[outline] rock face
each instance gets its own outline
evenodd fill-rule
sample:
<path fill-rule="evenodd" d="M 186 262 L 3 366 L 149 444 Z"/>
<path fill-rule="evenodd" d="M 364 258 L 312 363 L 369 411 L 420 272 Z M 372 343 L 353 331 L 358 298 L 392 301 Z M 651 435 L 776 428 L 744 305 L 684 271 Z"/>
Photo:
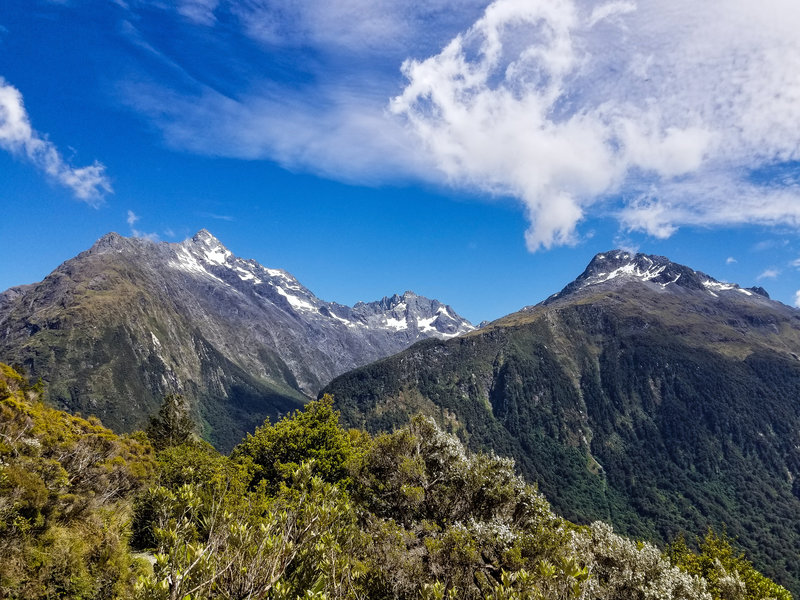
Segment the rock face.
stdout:
<path fill-rule="evenodd" d="M 228 448 L 267 416 L 275 417 L 301 405 L 338 374 L 402 350 L 413 342 L 430 337 L 449 338 L 475 329 L 449 307 L 410 292 L 350 307 L 320 300 L 286 271 L 264 267 L 254 261 L 236 257 L 205 229 L 178 245 L 107 234 L 87 251 L 64 263 L 39 284 L 17 287 L 0 294 L 0 360 L 23 365 L 30 375 L 46 378 L 52 403 L 67 410 L 100 416 L 106 424 L 123 431 L 138 427 L 158 406 L 164 394 L 178 392 L 191 397 L 208 436 L 223 449 Z"/>
<path fill-rule="evenodd" d="M 604 288 L 618 287 L 632 281 L 649 282 L 651 289 L 679 293 L 683 291 L 705 291 L 713 297 L 719 297 L 719 293 L 735 292 L 751 298 L 755 294 L 769 299 L 768 293 L 761 287 L 741 288 L 739 285 L 721 282 L 703 273 L 673 262 L 662 256 L 636 254 L 620 250 L 615 250 L 595 256 L 582 274 L 560 292 L 555 294 L 546 300 L 545 304 L 556 302 L 560 298 L 572 296 L 581 292 L 591 293 L 594 287 L 605 283 Z"/>
<path fill-rule="evenodd" d="M 800 311 L 769 299 L 764 290 L 725 283 L 666 258 L 616 251 L 598 254 L 576 280 L 544 302 L 516 312 L 457 339 L 423 341 L 394 356 L 336 378 L 324 391 L 333 393 L 347 423 L 375 431 L 389 429 L 406 421 L 413 412 L 424 411 L 476 448 L 490 448 L 500 454 L 514 457 L 521 471 L 537 484 L 560 513 L 576 521 L 607 520 L 623 533 L 664 543 L 681 533 L 703 536 L 709 525 L 733 535 L 762 569 L 796 593 L 800 590 L 800 526 Z"/>

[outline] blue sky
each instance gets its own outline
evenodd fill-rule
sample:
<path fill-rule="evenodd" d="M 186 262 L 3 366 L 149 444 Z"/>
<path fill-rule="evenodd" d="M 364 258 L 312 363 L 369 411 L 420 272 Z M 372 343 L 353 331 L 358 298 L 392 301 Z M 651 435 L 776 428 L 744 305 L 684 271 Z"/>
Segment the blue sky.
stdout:
<path fill-rule="evenodd" d="M 289 271 L 322 299 L 351 304 L 409 290 L 444 301 L 474 322 L 493 319 L 545 298 L 578 275 L 595 253 L 617 247 L 664 255 L 723 280 L 765 287 L 775 299 L 794 306 L 800 298 L 800 4 L 787 0 L 697 2 L 541 0 L 434 0 L 412 3 L 384 0 L 290 1 L 284 0 L 4 0 L 0 13 L 0 228 L 7 258 L 0 270 L 0 289 L 36 281 L 108 231 L 178 242 L 205 226 L 238 255 Z"/>

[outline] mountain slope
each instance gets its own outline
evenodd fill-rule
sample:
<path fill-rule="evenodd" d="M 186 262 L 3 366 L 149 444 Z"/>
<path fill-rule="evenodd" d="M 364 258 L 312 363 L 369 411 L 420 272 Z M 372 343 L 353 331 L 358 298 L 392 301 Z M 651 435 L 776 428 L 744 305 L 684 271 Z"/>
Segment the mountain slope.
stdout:
<path fill-rule="evenodd" d="M 350 424 L 374 430 L 393 428 L 419 409 L 433 416 L 445 427 L 460 434 L 474 448 L 488 448 L 513 457 L 562 514 L 577 521 L 608 520 L 624 533 L 659 541 L 671 540 L 681 531 L 702 535 L 708 526 L 727 527 L 763 570 L 796 591 L 800 590 L 800 482 L 800 311 L 769 300 L 764 290 L 727 284 L 661 257 L 615 251 L 598 255 L 574 282 L 539 305 L 529 307 L 458 339 L 424 341 L 393 357 L 339 377 L 327 387 Z"/>
<path fill-rule="evenodd" d="M 31 375 L 46 377 L 53 403 L 70 411 L 97 415 L 114 428 L 125 432 L 141 425 L 166 393 L 180 392 L 196 401 L 197 411 L 209 437 L 222 448 L 228 448 L 266 417 L 280 415 L 301 405 L 335 375 L 398 351 L 418 340 L 433 336 L 451 337 L 474 328 L 447 306 L 411 293 L 349 307 L 321 301 L 287 272 L 236 257 L 206 230 L 177 245 L 107 234 L 89 250 L 64 263 L 40 283 L 11 289 L 0 295 L 0 358 L 23 365 Z"/>

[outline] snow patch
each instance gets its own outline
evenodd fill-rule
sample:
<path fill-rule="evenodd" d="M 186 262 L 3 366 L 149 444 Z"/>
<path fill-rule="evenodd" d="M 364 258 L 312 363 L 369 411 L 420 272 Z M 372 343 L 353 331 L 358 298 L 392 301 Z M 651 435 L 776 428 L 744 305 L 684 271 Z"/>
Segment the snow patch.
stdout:
<path fill-rule="evenodd" d="M 671 281 L 661 284 L 662 289 L 666 288 L 667 285 L 673 284 L 677 282 L 680 278 L 682 274 L 678 273 L 675 278 Z"/>
<path fill-rule="evenodd" d="M 177 261 L 171 261 L 167 264 L 172 267 L 186 272 L 211 278 L 224 283 L 220 278 L 210 273 L 185 247 L 180 247 L 177 254 Z"/>
<path fill-rule="evenodd" d="M 432 324 L 439 316 L 435 315 L 427 319 L 417 318 L 417 326 L 421 333 L 426 333 L 437 330 Z"/>
<path fill-rule="evenodd" d="M 232 255 L 232 253 L 223 247 L 219 246 L 217 247 L 209 248 L 205 249 L 204 253 L 204 257 L 210 262 L 220 265 L 225 265 L 228 257 Z"/>
<path fill-rule="evenodd" d="M 259 284 L 263 282 L 258 278 L 251 272 L 243 268 L 236 266 L 234 268 L 240 278 L 244 281 L 248 281 L 252 280 L 254 284 Z"/>
<path fill-rule="evenodd" d="M 396 319 L 392 317 L 387 317 L 385 325 L 388 328 L 394 329 L 398 331 L 407 329 L 408 325 L 407 321 L 404 319 Z"/>
<path fill-rule="evenodd" d="M 455 319 L 455 317 L 449 310 L 447 306 L 440 306 L 437 310 L 437 314 L 442 314 L 451 318 Z"/>
<path fill-rule="evenodd" d="M 701 283 L 707 290 L 715 292 L 732 290 L 738 287 L 732 284 L 724 283 L 710 280 L 706 280 Z"/>
<path fill-rule="evenodd" d="M 296 279 L 284 271 L 279 269 L 273 269 L 264 267 L 263 270 L 271 277 L 276 277 L 288 282 L 295 284 L 298 283 Z"/>
<path fill-rule="evenodd" d="M 340 317 L 329 310 L 329 316 L 334 319 L 344 324 L 348 327 L 355 327 L 362 323 L 357 323 L 344 318 Z"/>
<path fill-rule="evenodd" d="M 656 278 L 665 270 L 666 266 L 662 266 L 657 268 L 640 269 L 633 263 L 628 263 L 608 273 L 598 273 L 597 278 L 593 283 L 601 283 L 615 278 L 620 276 L 629 275 L 639 278 L 646 281 Z M 652 261 L 648 261 L 650 262 L 652 266 Z"/>
<path fill-rule="evenodd" d="M 316 307 L 312 304 L 302 299 L 288 293 L 284 289 L 279 286 L 275 286 L 276 291 L 280 294 L 286 298 L 286 299 L 293 308 L 297 310 L 316 310 Z"/>

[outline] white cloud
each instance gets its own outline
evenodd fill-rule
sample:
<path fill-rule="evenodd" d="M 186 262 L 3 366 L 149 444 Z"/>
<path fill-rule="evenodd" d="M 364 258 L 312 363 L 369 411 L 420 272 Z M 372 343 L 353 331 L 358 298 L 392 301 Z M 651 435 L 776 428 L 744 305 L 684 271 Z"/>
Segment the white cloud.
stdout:
<path fill-rule="evenodd" d="M 795 295 L 795 306 L 799 308 L 800 308 L 800 290 L 798 290 Z"/>
<path fill-rule="evenodd" d="M 799 258 L 790 262 L 790 266 L 797 268 L 800 268 L 800 258 Z"/>
<path fill-rule="evenodd" d="M 131 235 L 134 237 L 147 239 L 151 241 L 158 242 L 160 238 L 158 234 L 153 232 L 147 232 L 141 231 L 135 228 L 135 224 L 141 219 L 130 208 L 127 212 L 126 221 L 130 229 Z"/>
<path fill-rule="evenodd" d="M 216 18 L 214 12 L 219 4 L 219 0 L 181 0 L 177 5 L 177 9 L 180 14 L 189 20 L 200 25 L 211 26 L 216 23 Z"/>
<path fill-rule="evenodd" d="M 225 221 L 232 222 L 236 220 L 234 216 L 218 214 L 212 213 L 204 212 L 199 214 L 203 217 L 212 218 L 212 219 Z"/>
<path fill-rule="evenodd" d="M 769 268 L 764 270 L 761 274 L 758 275 L 757 280 L 760 281 L 764 279 L 776 279 L 780 273 L 780 270 L 773 268 Z"/>
<path fill-rule="evenodd" d="M 494 0 L 434 0 L 421 4 L 386 0 L 307 0 L 181 0 L 175 3 L 141 0 L 131 5 L 145 4 L 184 16 L 174 33 L 208 54 L 229 57 L 223 72 L 188 48 L 184 56 L 142 25 L 153 10 L 140 11 L 128 21 L 128 36 L 158 65 L 121 86 L 127 103 L 156 122 L 171 147 L 193 152 L 244 158 L 268 158 L 293 169 L 311 171 L 348 182 L 378 183 L 394 179 L 421 178 L 519 198 L 531 223 L 525 237 L 531 250 L 576 242 L 583 219 L 616 216 L 623 234 L 637 230 L 662 239 L 684 226 L 785 225 L 800 229 L 800 177 L 766 175 L 767 168 L 800 160 L 800 7 L 795 0 L 720 0 L 716 2 L 645 0 Z M 288 82 L 265 74 L 275 54 L 279 65 L 289 51 L 294 69 Z"/>
<path fill-rule="evenodd" d="M 219 156 L 274 160 L 293 170 L 305 170 L 347 182 L 373 184 L 416 178 L 439 181 L 440 177 L 401 121 L 386 113 L 387 101 L 403 86 L 399 66 L 409 50 L 427 53 L 437 51 L 440 39 L 447 39 L 479 17 L 488 0 L 432 0 L 420 4 L 390 0 L 309 0 L 301 3 L 287 0 L 187 0 L 181 3 L 134 0 L 120 32 L 137 49 L 140 72 L 118 84 L 121 100 L 151 120 L 163 133 L 167 144 L 175 149 Z M 186 53 L 175 52 L 173 44 L 152 33 L 153 6 L 162 9 L 159 19 L 174 13 L 184 16 L 172 27 L 172 34 L 185 42 Z M 207 27 L 211 20 L 187 17 L 187 2 L 195 9 L 213 5 L 214 27 Z M 275 65 L 284 74 L 292 65 L 288 83 L 273 74 Z M 186 19 L 203 27 L 187 27 Z M 214 72 L 214 66 L 223 64 L 226 69 Z M 226 56 L 224 64 L 216 58 Z"/>
<path fill-rule="evenodd" d="M 32 128 L 29 117 L 25 109 L 21 92 L 0 77 L 0 147 L 14 155 L 23 157 L 60 184 L 71 189 L 76 197 L 92 205 L 97 205 L 102 202 L 104 194 L 112 191 L 110 182 L 105 173 L 105 167 L 97 161 L 89 166 L 77 168 L 67 164 L 55 145 Z"/>
<path fill-rule="evenodd" d="M 767 185 L 745 174 L 764 166 L 800 158 L 800 37 L 800 6 L 787 0 L 767 0 L 756 5 L 746 0 L 730 0 L 700 4 L 686 0 L 596 4 L 575 0 L 496 0 L 469 30 L 451 40 L 437 56 L 404 63 L 408 86 L 393 102 L 392 111 L 403 116 L 450 180 L 520 197 L 532 222 L 526 237 L 531 250 L 575 241 L 577 224 L 588 215 L 615 212 L 625 228 L 664 238 L 683 225 L 786 224 L 800 228 L 800 185 Z"/>
<path fill-rule="evenodd" d="M 738 262 L 734 257 L 729 257 L 726 259 L 726 263 L 727 265 L 734 264 Z"/>

